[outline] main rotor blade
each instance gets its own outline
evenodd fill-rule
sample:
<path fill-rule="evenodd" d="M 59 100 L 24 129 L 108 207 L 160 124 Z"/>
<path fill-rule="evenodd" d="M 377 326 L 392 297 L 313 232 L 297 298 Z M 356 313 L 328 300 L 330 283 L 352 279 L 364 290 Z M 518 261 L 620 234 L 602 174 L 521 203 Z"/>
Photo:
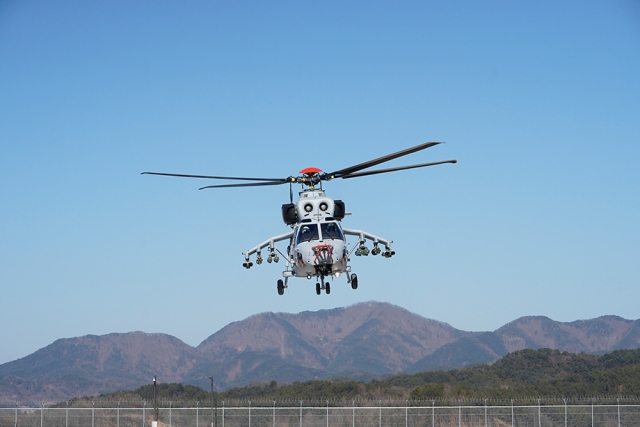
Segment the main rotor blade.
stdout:
<path fill-rule="evenodd" d="M 383 169 L 368 171 L 361 172 L 345 175 L 339 177 L 345 179 L 364 176 L 384 173 L 402 170 L 417 168 L 432 166 L 441 164 L 452 163 L 457 163 L 457 160 L 445 160 L 447 161 L 442 161 L 420 164 L 411 165 L 392 168 Z"/>
<path fill-rule="evenodd" d="M 143 172 L 140 174 L 147 174 L 165 176 L 179 177 L 194 178 L 215 179 L 236 180 L 261 181 L 266 181 L 282 183 L 288 182 L 286 178 L 261 178 L 239 177 L 210 176 L 202 175 L 178 174 L 167 173 L 149 172 Z"/>
<path fill-rule="evenodd" d="M 404 156 L 442 143 L 440 142 L 428 142 L 403 150 L 384 156 L 356 165 L 333 172 L 325 175 L 337 178 L 341 177 L 345 175 L 349 175 L 355 172 Z"/>
<path fill-rule="evenodd" d="M 231 184 L 215 185 L 207 186 L 199 188 L 199 190 L 207 189 L 212 188 L 222 188 L 243 187 L 266 186 L 270 186 L 286 184 L 287 182 L 288 181 L 284 181 L 280 182 L 262 182 L 258 183 L 236 184 Z"/>

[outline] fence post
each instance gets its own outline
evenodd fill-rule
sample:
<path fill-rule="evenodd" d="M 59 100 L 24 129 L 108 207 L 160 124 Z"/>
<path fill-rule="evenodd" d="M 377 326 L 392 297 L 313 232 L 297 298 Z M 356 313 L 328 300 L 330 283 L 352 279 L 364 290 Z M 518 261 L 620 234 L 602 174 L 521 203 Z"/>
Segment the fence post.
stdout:
<path fill-rule="evenodd" d="M 619 402 L 620 400 L 618 397 L 617 401 L 617 405 L 618 421 L 618 427 L 620 427 L 621 423 L 620 410 L 620 406 Z"/>
<path fill-rule="evenodd" d="M 352 427 L 355 427 L 355 400 L 352 400 Z"/>
<path fill-rule="evenodd" d="M 485 427 L 487 427 L 488 423 L 487 410 L 487 399 L 485 399 L 484 402 L 484 413 Z"/>
<path fill-rule="evenodd" d="M 513 405 L 514 401 L 515 400 L 511 399 L 511 423 L 512 427 L 514 427 L 514 407 Z"/>
<path fill-rule="evenodd" d="M 326 403 L 326 426 L 329 427 L 329 400 L 327 400 Z"/>
<path fill-rule="evenodd" d="M 432 400 L 432 427 L 435 427 L 435 402 L 436 401 Z"/>
<path fill-rule="evenodd" d="M 540 399 L 538 399 L 538 413 L 539 427 L 541 427 L 541 408 Z"/>

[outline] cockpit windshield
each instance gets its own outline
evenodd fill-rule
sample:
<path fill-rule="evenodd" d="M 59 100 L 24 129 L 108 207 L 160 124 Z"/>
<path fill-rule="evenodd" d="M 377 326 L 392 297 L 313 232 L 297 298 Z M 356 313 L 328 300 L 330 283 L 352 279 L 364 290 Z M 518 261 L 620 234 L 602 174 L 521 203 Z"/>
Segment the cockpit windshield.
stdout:
<path fill-rule="evenodd" d="M 319 237 L 317 224 L 306 224 L 301 226 L 298 232 L 296 244 L 298 244 L 302 242 L 306 242 L 314 240 L 319 240 Z"/>
<path fill-rule="evenodd" d="M 326 223 L 321 223 L 321 229 L 322 239 L 329 239 L 344 240 L 344 238 L 341 230 L 337 223 L 333 222 Z"/>

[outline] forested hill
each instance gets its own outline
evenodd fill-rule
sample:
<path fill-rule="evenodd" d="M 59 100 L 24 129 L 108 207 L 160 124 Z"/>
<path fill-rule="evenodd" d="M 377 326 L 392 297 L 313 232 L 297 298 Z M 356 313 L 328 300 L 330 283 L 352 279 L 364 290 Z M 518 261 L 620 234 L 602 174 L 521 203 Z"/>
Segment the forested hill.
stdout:
<path fill-rule="evenodd" d="M 630 350 L 619 350 L 603 355 L 576 354 L 548 349 L 531 350 L 526 349 L 511 353 L 494 363 L 455 370 L 426 372 L 408 375 L 398 375 L 368 382 L 349 380 L 319 380 L 279 384 L 274 381 L 245 387 L 237 387 L 222 393 L 215 393 L 215 399 L 229 402 L 233 400 L 274 401 L 309 399 L 349 400 L 356 399 L 403 399 L 426 400 L 462 397 L 486 399 L 546 396 L 563 397 L 607 396 L 640 396 L 640 349 Z M 180 384 L 162 384 L 157 388 L 160 400 L 211 401 L 211 392 L 195 386 L 184 386 Z M 152 386 L 144 386 L 134 391 L 114 393 L 102 396 L 105 400 L 151 400 L 153 395 Z"/>
<path fill-rule="evenodd" d="M 367 381 L 392 375 L 463 368 L 493 362 L 517 350 L 549 348 L 576 353 L 602 354 L 616 350 L 640 348 L 640 319 L 629 320 L 614 316 L 570 322 L 558 322 L 542 316 L 521 317 L 493 331 L 477 332 L 463 331 L 441 322 L 423 317 L 388 303 L 366 302 L 342 308 L 296 313 L 261 313 L 226 326 L 193 347 L 168 334 L 133 332 L 60 339 L 26 357 L 0 365 L 0 401 L 36 400 L 41 401 L 61 401 L 79 396 L 104 394 L 120 390 L 131 390 L 144 385 L 155 375 L 161 382 L 190 384 L 209 390 L 212 376 L 214 390 L 223 391 L 260 382 L 288 383 L 339 378 Z"/>
<path fill-rule="evenodd" d="M 566 397 L 610 395 L 640 395 L 640 350 L 620 350 L 600 356 L 585 354 L 575 354 L 548 349 L 531 350 L 527 349 L 509 354 L 491 365 L 481 365 L 461 370 L 455 370 L 444 372 L 428 372 L 407 376 L 397 376 L 386 380 L 391 385 L 411 388 L 411 398 L 427 398 L 437 396 L 469 396 L 487 398 L 507 398 L 523 396 L 562 396 Z"/>

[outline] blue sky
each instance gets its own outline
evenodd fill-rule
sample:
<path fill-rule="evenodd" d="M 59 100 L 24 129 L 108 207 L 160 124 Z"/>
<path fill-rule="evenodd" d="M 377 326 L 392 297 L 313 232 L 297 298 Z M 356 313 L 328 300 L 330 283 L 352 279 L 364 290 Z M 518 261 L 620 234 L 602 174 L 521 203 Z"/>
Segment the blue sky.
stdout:
<path fill-rule="evenodd" d="M 228 323 L 265 311 L 295 312 L 340 307 L 371 300 L 389 302 L 464 330 L 493 330 L 523 315 L 544 315 L 563 322 L 611 314 L 637 320 L 640 295 L 640 3 L 622 1 L 458 2 L 245 2 L 5 1 L 0 4 L 0 243 L 0 364 L 23 357 L 59 338 L 137 330 L 168 333 L 194 346 Z M 240 176 L 287 177 L 307 167 L 335 170 L 427 141 L 447 143 L 387 164 L 391 166 L 456 158 L 459 164 L 325 183 L 326 192 L 347 205 L 346 227 L 366 230 L 395 241 L 396 258 L 352 258 L 360 287 L 353 292 L 342 279 L 334 282 L 331 295 L 315 296 L 313 281 L 293 280 L 285 296 L 277 296 L 276 287 L 283 265 L 266 264 L 244 271 L 242 252 L 271 236 L 286 232 L 279 209 L 289 198 L 287 186 L 196 191 L 207 181 L 139 175 L 143 171 Z"/>

